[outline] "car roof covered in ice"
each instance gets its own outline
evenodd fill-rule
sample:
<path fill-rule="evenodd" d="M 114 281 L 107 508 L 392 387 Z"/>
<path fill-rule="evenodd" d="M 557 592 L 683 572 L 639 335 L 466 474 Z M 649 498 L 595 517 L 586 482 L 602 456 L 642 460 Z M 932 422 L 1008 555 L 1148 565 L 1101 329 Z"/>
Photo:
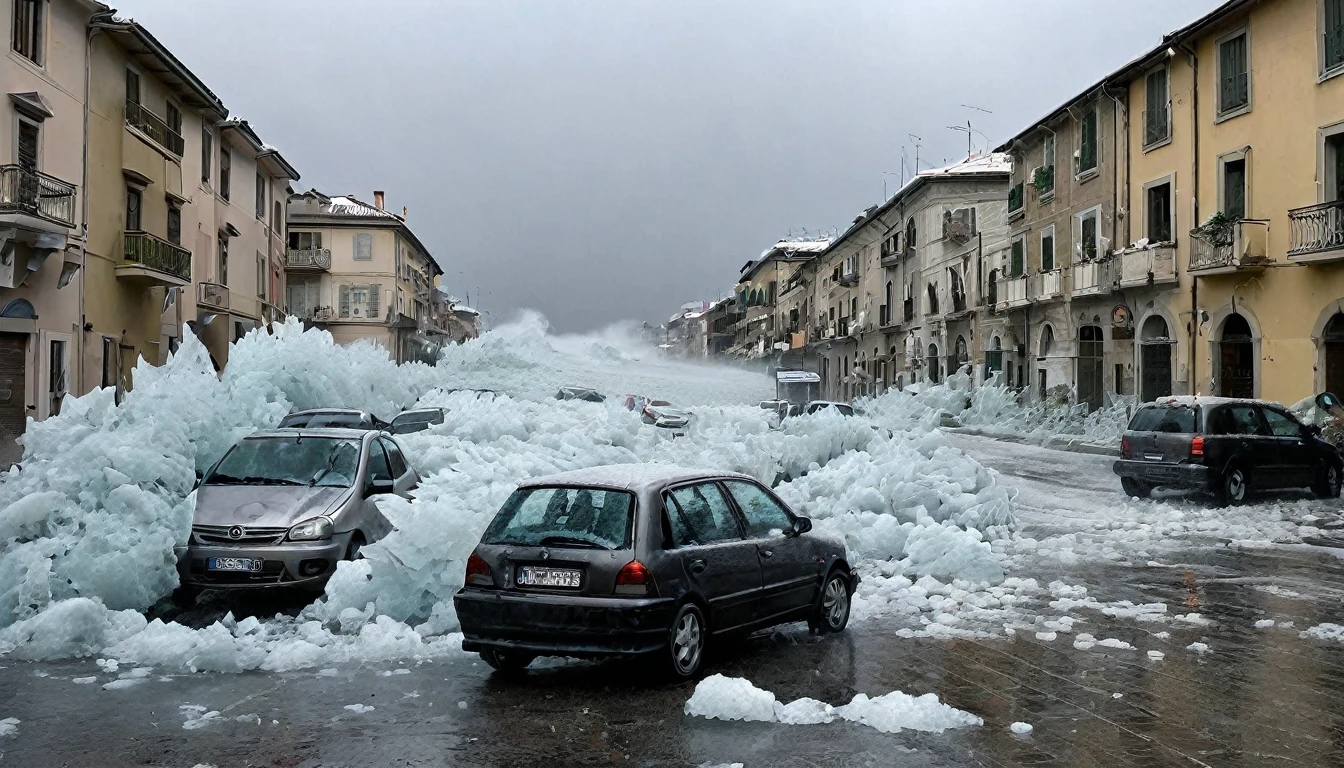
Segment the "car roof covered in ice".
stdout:
<path fill-rule="evenodd" d="M 316 408 L 297 411 L 294 411 L 287 415 L 326 414 L 331 413 L 363 415 L 365 412 L 358 409 L 338 407 L 326 407 L 324 408 Z"/>
<path fill-rule="evenodd" d="M 249 435 L 244 439 L 263 438 L 320 438 L 359 439 L 370 432 L 377 433 L 381 430 L 354 428 L 331 428 L 280 428 L 255 432 Z"/>
<path fill-rule="evenodd" d="M 1169 396 L 1157 400 L 1146 405 L 1151 406 L 1173 405 L 1178 406 L 1202 406 L 1209 407 L 1230 404 L 1278 405 L 1272 401 L 1238 398 L 1233 398 L 1209 396 Z"/>
<path fill-rule="evenodd" d="M 655 491 L 672 484 L 705 478 L 727 478 L 753 480 L 750 476 L 732 472 L 681 467 L 674 465 L 641 463 L 600 466 L 571 471 L 543 477 L 533 478 L 520 483 L 519 488 L 551 486 L 590 486 L 637 491 Z"/>

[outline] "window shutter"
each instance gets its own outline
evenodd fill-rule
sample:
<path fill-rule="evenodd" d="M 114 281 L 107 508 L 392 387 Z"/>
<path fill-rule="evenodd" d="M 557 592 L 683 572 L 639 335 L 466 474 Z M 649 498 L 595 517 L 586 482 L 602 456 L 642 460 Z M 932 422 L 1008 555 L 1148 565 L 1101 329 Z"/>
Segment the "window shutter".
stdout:
<path fill-rule="evenodd" d="M 25 170 L 34 171 L 38 170 L 38 158 L 39 128 L 35 125 L 24 120 L 19 120 L 18 165 Z"/>
<path fill-rule="evenodd" d="M 355 243 L 355 250 L 354 259 L 363 261 L 364 260 L 372 260 L 371 245 L 372 238 L 370 234 L 364 233 L 354 235 Z"/>
<path fill-rule="evenodd" d="M 1042 261 L 1042 271 L 1051 271 L 1055 268 L 1054 261 L 1054 236 L 1051 234 L 1042 237 L 1042 243 L 1041 247 L 1042 251 L 1041 257 Z"/>
<path fill-rule="evenodd" d="M 370 284 L 369 289 L 368 316 L 376 318 L 380 315 L 380 306 L 381 284 Z"/>
<path fill-rule="evenodd" d="M 342 284 L 339 288 L 339 317 L 346 318 L 350 317 L 350 285 Z"/>

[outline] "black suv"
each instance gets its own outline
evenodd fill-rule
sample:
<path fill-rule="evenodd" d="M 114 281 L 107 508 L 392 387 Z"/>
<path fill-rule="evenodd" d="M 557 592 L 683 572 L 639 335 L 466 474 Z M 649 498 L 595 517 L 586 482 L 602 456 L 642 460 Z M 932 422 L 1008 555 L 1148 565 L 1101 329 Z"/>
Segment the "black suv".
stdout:
<path fill-rule="evenodd" d="M 1113 466 L 1126 494 L 1146 498 L 1155 487 L 1212 491 L 1223 504 L 1242 504 L 1250 490 L 1308 487 L 1321 498 L 1338 498 L 1344 473 L 1339 451 L 1321 438 L 1321 429 L 1304 425 L 1281 405 L 1262 401 L 1199 397 L 1172 397 L 1141 407 L 1134 415 L 1121 441 L 1121 457 Z"/>

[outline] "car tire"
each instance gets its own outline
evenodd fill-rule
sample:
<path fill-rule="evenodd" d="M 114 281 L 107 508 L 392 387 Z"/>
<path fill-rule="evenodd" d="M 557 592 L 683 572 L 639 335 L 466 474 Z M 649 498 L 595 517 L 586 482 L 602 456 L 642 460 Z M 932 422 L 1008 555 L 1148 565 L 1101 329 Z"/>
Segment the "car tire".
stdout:
<path fill-rule="evenodd" d="M 667 670 L 676 680 L 687 680 L 693 677 L 699 670 L 703 661 L 708 630 L 703 613 L 695 603 L 687 602 L 679 608 L 669 629 L 666 663 Z"/>
<path fill-rule="evenodd" d="M 1220 504 L 1224 506 L 1237 506 L 1245 503 L 1250 490 L 1250 477 L 1248 472 L 1239 465 L 1232 465 L 1226 469 L 1220 478 L 1217 493 Z"/>
<path fill-rule="evenodd" d="M 1341 488 L 1344 484 L 1344 470 L 1339 463 L 1326 463 L 1318 473 L 1317 479 L 1311 488 L 1318 498 L 1325 499 L 1339 498 L 1341 494 Z"/>
<path fill-rule="evenodd" d="M 517 674 L 523 672 L 531 663 L 535 659 L 535 655 L 522 652 L 493 649 L 482 650 L 479 655 L 492 669 L 505 674 Z"/>
<path fill-rule="evenodd" d="M 1147 498 L 1151 495 L 1153 488 L 1151 485 L 1129 477 L 1121 477 L 1121 484 L 1123 490 L 1127 497 Z"/>
<path fill-rule="evenodd" d="M 823 585 L 815 606 L 813 615 L 808 622 L 812 631 L 820 634 L 841 632 L 846 628 L 850 615 L 852 593 L 850 589 L 850 574 L 843 569 L 838 568 L 829 573 Z"/>

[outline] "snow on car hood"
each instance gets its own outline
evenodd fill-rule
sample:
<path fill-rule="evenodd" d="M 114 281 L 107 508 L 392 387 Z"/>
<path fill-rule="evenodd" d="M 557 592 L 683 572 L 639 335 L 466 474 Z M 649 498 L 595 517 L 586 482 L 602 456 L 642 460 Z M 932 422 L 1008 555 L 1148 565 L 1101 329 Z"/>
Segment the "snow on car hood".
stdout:
<path fill-rule="evenodd" d="M 193 524 L 229 526 L 234 525 L 272 527 L 286 527 L 330 511 L 352 490 L 348 488 L 291 486 L 243 485 L 205 485 L 198 489 Z"/>

